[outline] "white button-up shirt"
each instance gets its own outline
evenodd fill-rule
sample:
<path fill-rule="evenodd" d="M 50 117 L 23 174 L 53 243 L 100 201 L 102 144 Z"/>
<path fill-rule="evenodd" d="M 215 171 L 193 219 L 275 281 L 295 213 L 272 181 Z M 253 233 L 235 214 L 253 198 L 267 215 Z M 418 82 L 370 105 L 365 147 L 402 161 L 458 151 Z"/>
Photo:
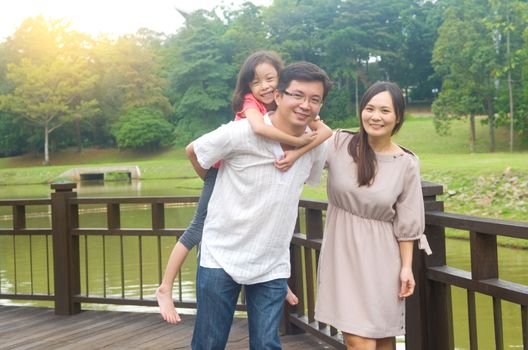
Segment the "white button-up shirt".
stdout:
<path fill-rule="evenodd" d="M 274 162 L 283 156 L 283 151 L 279 143 L 255 134 L 246 119 L 224 125 L 214 131 L 202 136 L 192 144 L 198 161 L 203 168 L 208 169 L 218 160 L 222 161 L 208 208 L 207 217 L 205 221 L 201 250 L 200 266 L 210 268 L 222 268 L 239 284 L 254 284 L 290 276 L 289 246 L 294 229 L 298 210 L 298 204 L 304 183 L 314 186 L 318 184 L 325 161 L 326 145 L 322 144 L 299 158 L 287 172 L 282 172 L 274 167 Z M 271 124 L 269 117 L 265 115 L 265 122 Z"/>

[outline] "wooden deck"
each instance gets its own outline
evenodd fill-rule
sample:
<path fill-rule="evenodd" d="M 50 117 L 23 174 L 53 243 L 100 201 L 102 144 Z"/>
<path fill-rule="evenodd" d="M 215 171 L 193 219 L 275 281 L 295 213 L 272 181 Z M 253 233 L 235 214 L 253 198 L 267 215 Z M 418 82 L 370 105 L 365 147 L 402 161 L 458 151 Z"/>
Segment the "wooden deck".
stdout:
<path fill-rule="evenodd" d="M 190 345 L 195 316 L 182 315 L 183 322 L 176 326 L 165 323 L 157 313 L 116 312 L 112 311 L 84 311 L 79 314 L 71 316 L 56 316 L 52 308 L 10 306 L 0 306 L 0 349 L 76 349 L 190 349 Z M 332 349 L 309 334 L 282 336 L 283 349 L 287 350 Z M 232 327 L 227 348 L 232 350 L 249 349 L 246 319 L 236 318 Z"/>

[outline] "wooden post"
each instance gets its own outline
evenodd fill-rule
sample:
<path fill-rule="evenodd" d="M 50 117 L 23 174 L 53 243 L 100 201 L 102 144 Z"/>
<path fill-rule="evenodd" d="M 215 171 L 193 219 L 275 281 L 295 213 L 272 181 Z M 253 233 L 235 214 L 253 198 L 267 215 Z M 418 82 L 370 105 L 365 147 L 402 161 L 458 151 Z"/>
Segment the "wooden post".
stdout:
<path fill-rule="evenodd" d="M 498 263 L 497 240 L 497 236 L 491 235 L 479 234 L 478 232 L 470 231 L 470 242 L 472 280 L 481 280 L 485 279 L 498 278 Z"/>
<path fill-rule="evenodd" d="M 306 270 L 305 276 L 306 282 L 306 288 L 307 296 L 306 294 L 308 317 L 308 322 L 311 323 L 315 321 L 314 315 L 315 313 L 315 309 L 317 281 L 317 269 L 313 260 L 313 255 L 312 253 L 314 249 L 308 247 L 304 247 L 304 254 Z M 322 210 L 316 209 L 306 209 L 306 233 L 307 239 L 322 239 L 324 227 L 323 222 Z"/>
<path fill-rule="evenodd" d="M 474 231 L 470 231 L 471 272 L 472 280 L 496 279 L 499 276 L 498 267 L 497 236 L 482 234 Z M 500 350 L 504 349 L 502 318 L 502 310 L 500 298 L 493 297 L 493 305 L 495 340 L 495 346 L 496 350 Z"/>
<path fill-rule="evenodd" d="M 413 270 L 417 285 L 414 295 L 406 300 L 406 350 L 449 350 L 454 348 L 452 323 L 450 287 L 440 283 L 427 280 L 426 273 L 427 267 L 446 265 L 445 234 L 445 229 L 442 227 L 426 225 L 425 232 L 433 254 L 429 257 L 414 247 Z M 443 211 L 443 203 L 435 198 L 443 192 L 442 186 L 427 182 L 423 182 L 422 187 L 424 199 L 425 211 Z"/>
<path fill-rule="evenodd" d="M 22 229 L 26 228 L 26 213 L 25 206 L 21 205 L 13 206 L 13 229 Z M 17 262 L 16 251 L 17 253 L 16 244 L 16 236 L 14 233 L 12 237 L 13 247 L 13 257 L 14 287 L 14 291 L 16 295 L 18 293 L 17 272 Z M 31 235 L 30 238 L 31 240 Z"/>
<path fill-rule="evenodd" d="M 290 257 L 291 275 L 288 284 L 291 290 L 299 297 L 303 289 L 302 278 L 302 268 L 299 263 L 300 259 L 300 247 L 290 243 Z M 280 335 L 290 335 L 304 333 L 302 329 L 289 322 L 289 314 L 297 311 L 295 306 L 291 306 L 285 301 L 283 310 L 283 314 L 280 325 Z M 300 226 L 299 209 L 296 223 L 294 230 L 294 233 L 300 233 Z M 301 297 L 299 303 L 304 303 Z"/>
<path fill-rule="evenodd" d="M 155 230 L 158 229 L 165 229 L 165 220 L 164 203 L 153 203 L 151 206 L 152 228 Z M 158 283 L 161 284 L 163 273 L 164 262 L 162 260 L 162 251 L 161 236 L 157 235 L 157 239 L 158 275 Z"/>
<path fill-rule="evenodd" d="M 454 350 L 453 324 L 451 290 L 449 285 L 440 282 L 425 280 L 424 297 L 420 304 L 426 309 L 422 312 L 426 316 L 424 324 L 425 330 L 424 334 L 427 338 L 425 347 L 419 348 L 425 350 Z M 426 230 L 433 255 L 429 256 L 425 258 L 425 267 L 440 266 L 446 265 L 445 228 L 436 226 L 429 226 Z"/>
<path fill-rule="evenodd" d="M 80 303 L 73 303 L 73 296 L 80 293 L 79 248 L 79 241 L 77 236 L 71 235 L 71 229 L 77 216 L 71 216 L 68 204 L 68 200 L 72 198 L 76 198 L 77 193 L 72 190 L 76 188 L 76 183 L 51 183 L 51 189 L 55 191 L 51 195 L 52 224 L 53 238 L 54 264 L 55 307 L 55 314 L 60 315 L 71 315 L 81 312 Z"/>
<path fill-rule="evenodd" d="M 26 228 L 26 213 L 25 206 L 22 205 L 18 205 L 13 207 L 13 228 L 16 229 L 22 229 Z"/>

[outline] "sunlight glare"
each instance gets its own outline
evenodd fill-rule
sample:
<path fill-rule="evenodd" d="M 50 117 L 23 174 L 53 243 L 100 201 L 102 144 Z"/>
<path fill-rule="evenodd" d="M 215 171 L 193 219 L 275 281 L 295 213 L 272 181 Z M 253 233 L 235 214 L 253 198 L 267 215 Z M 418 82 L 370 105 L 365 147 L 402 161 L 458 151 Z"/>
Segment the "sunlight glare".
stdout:
<path fill-rule="evenodd" d="M 41 15 L 48 19 L 64 19 L 71 22 L 71 28 L 91 35 L 95 37 L 103 33 L 114 35 L 132 34 L 141 28 L 147 28 L 157 32 L 162 32 L 168 34 L 175 33 L 184 23 L 184 19 L 175 9 L 179 8 L 188 11 L 193 11 L 201 8 L 209 10 L 224 3 L 230 7 L 239 5 L 247 0 L 194 0 L 190 2 L 186 0 L 16 0 L 12 1 L 4 0 L 0 2 L 0 41 L 13 34 L 25 18 Z M 258 5 L 270 5 L 273 0 L 249 0 Z"/>
<path fill-rule="evenodd" d="M 152 0 L 148 1 L 142 0 L 72 0 L 18 0 L 2 2 L 0 6 L 0 40 L 12 34 L 25 18 L 32 16 L 42 15 L 47 19 L 64 19 L 71 22 L 72 28 L 94 36 L 104 33 L 120 35 L 127 33 L 134 33 L 140 28 L 148 28 L 155 31 L 173 33 L 183 24 L 183 18 L 174 10 L 174 1 L 166 0 Z"/>

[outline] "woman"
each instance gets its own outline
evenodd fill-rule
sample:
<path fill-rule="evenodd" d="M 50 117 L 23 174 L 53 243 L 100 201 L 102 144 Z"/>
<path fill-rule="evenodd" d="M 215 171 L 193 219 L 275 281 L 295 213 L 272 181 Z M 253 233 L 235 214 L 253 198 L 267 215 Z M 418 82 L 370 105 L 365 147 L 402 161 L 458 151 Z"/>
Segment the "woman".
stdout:
<path fill-rule="evenodd" d="M 405 333 L 405 298 L 413 294 L 415 283 L 411 267 L 414 240 L 420 239 L 420 247 L 431 253 L 423 233 L 424 227 L 424 210 L 418 159 L 413 153 L 395 144 L 391 138 L 402 126 L 404 119 L 404 97 L 397 85 L 387 82 L 377 82 L 365 92 L 360 105 L 360 132 L 337 131 L 329 145 L 327 162 L 328 170 L 328 207 L 325 231 L 319 263 L 318 292 L 315 319 L 341 329 L 347 349 L 393 349 L 394 337 Z"/>

